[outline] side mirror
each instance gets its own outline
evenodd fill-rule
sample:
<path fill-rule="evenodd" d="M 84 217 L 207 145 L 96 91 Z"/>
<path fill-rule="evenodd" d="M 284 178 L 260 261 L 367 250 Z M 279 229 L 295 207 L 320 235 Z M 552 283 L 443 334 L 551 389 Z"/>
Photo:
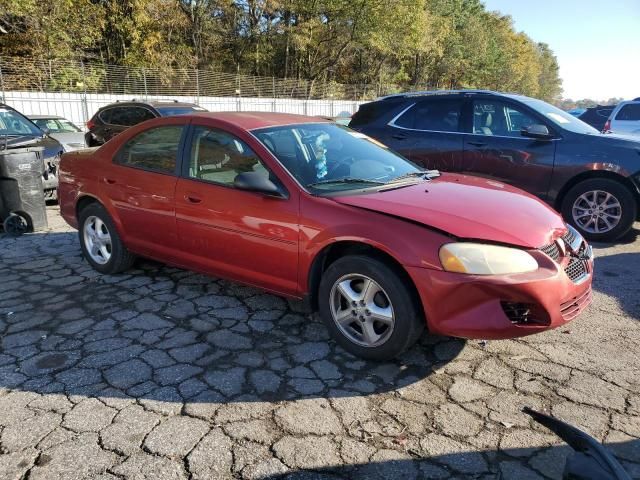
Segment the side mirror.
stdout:
<path fill-rule="evenodd" d="M 285 196 L 281 190 L 267 177 L 263 173 L 257 172 L 244 172 L 237 175 L 234 180 L 234 187 L 241 190 L 257 192 L 272 196 L 281 197 Z"/>
<path fill-rule="evenodd" d="M 537 139 L 549 139 L 553 138 L 553 136 L 545 125 L 539 124 L 534 124 L 521 128 L 521 136 Z"/>
<path fill-rule="evenodd" d="M 42 127 L 41 129 L 44 134 L 44 135 L 49 136 L 50 134 L 50 129 L 46 127 Z"/>

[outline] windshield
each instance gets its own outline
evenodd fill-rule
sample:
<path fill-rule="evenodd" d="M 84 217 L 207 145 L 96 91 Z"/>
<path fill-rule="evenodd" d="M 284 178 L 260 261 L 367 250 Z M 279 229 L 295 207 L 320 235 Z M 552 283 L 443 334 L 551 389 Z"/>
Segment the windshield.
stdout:
<path fill-rule="evenodd" d="M 529 106 L 561 128 L 575 133 L 588 134 L 599 134 L 600 132 L 586 123 L 580 120 L 574 116 L 552 105 L 540 100 L 534 99 L 525 99 L 524 102 Z"/>
<path fill-rule="evenodd" d="M 172 116 L 190 114 L 194 112 L 203 111 L 207 111 L 203 107 L 195 106 L 185 106 L 163 107 L 155 107 L 162 116 Z"/>
<path fill-rule="evenodd" d="M 0 136 L 8 135 L 11 136 L 20 136 L 24 135 L 37 136 L 42 136 L 43 132 L 30 121 L 17 112 L 16 111 L 4 108 L 0 108 Z"/>
<path fill-rule="evenodd" d="M 274 154 L 285 168 L 306 188 L 314 193 L 321 194 L 383 185 L 401 177 L 408 177 L 421 171 L 418 167 L 371 138 L 342 126 L 331 123 L 301 124 L 255 130 L 254 135 Z"/>
<path fill-rule="evenodd" d="M 50 133 L 71 133 L 80 132 L 82 131 L 71 122 L 65 119 L 58 119 L 50 118 L 48 119 L 34 119 L 33 121 L 36 125 L 42 129 L 48 129 Z"/>

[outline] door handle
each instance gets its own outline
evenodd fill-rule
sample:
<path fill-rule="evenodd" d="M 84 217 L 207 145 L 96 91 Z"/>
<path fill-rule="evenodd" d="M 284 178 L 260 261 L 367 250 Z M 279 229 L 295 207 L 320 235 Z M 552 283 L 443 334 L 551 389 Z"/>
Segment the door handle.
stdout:
<path fill-rule="evenodd" d="M 394 134 L 393 133 L 392 138 L 399 140 L 403 140 L 408 138 L 406 134 Z"/>
<path fill-rule="evenodd" d="M 116 180 L 108 178 L 104 177 L 106 178 L 103 178 L 104 183 L 111 185 L 115 184 L 116 182 Z"/>
<path fill-rule="evenodd" d="M 482 147 L 487 145 L 487 142 L 473 141 L 469 141 L 468 144 L 474 146 L 478 147 Z"/>
<path fill-rule="evenodd" d="M 197 204 L 201 203 L 202 199 L 198 197 L 191 194 L 188 194 L 184 197 L 186 201 L 190 203 Z"/>

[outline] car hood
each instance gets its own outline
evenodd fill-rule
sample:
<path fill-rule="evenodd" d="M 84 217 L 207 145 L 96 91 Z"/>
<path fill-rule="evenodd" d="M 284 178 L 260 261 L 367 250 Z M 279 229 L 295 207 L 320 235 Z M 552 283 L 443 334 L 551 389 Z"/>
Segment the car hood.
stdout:
<path fill-rule="evenodd" d="M 551 208 L 535 197 L 520 190 L 499 182 L 473 177 L 451 174 L 444 174 L 438 178 L 401 188 L 380 192 L 334 197 L 335 202 L 402 218 L 428 226 L 462 239 L 473 239 L 515 245 L 528 248 L 537 248 L 551 243 L 553 239 L 566 232 L 566 227 L 561 217 Z"/>
<path fill-rule="evenodd" d="M 76 144 L 83 146 L 74 148 L 81 148 L 85 146 L 85 140 L 84 133 L 80 132 L 66 132 L 62 133 L 50 133 L 49 136 L 55 139 L 63 145 Z"/>
<path fill-rule="evenodd" d="M 7 149 L 33 147 L 44 147 L 43 157 L 46 159 L 56 157 L 63 149 L 60 143 L 55 139 L 45 136 L 26 135 L 6 137 L 0 135 L 0 152 L 6 147 Z"/>

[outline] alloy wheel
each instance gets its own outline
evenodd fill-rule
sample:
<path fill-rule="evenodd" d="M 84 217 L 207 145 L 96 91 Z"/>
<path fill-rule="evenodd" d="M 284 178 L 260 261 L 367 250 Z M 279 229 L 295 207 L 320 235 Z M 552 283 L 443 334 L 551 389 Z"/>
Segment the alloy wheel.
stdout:
<path fill-rule="evenodd" d="M 599 234 L 608 232 L 614 229 L 618 224 L 622 217 L 622 208 L 620 202 L 615 196 L 608 192 L 599 190 L 592 190 L 584 193 L 577 197 L 573 204 L 572 211 L 573 220 L 580 228 L 586 232 Z"/>
<path fill-rule="evenodd" d="M 395 317 L 394 310 L 388 295 L 378 283 L 369 277 L 359 274 L 349 274 L 338 279 L 333 285 L 330 296 L 332 317 L 342 334 L 355 344 L 366 347 L 374 347 L 385 343 L 392 334 L 395 323 Z"/>
<path fill-rule="evenodd" d="M 90 216 L 85 220 L 83 231 L 84 243 L 88 254 L 94 262 L 101 265 L 105 265 L 111 259 L 112 251 L 112 243 L 111 236 L 106 224 L 98 216 Z"/>

